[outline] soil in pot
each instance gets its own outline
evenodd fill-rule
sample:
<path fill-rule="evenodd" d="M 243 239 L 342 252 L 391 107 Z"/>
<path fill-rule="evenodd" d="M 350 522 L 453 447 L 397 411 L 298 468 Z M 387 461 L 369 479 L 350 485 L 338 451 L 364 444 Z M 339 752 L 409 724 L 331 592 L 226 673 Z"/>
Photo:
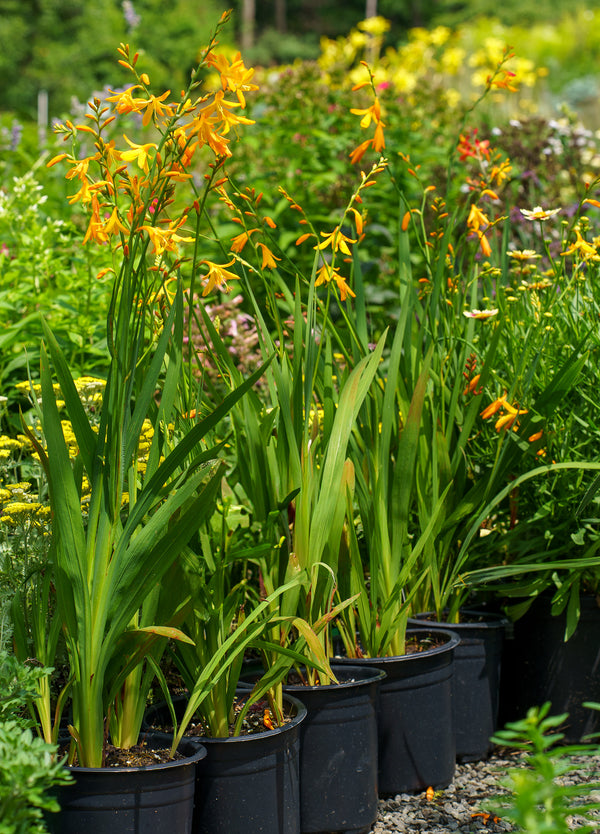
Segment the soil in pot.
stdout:
<path fill-rule="evenodd" d="M 49 814 L 46 822 L 49 830 L 55 834 L 148 834 L 191 834 L 194 802 L 196 766 L 206 755 L 206 749 L 195 741 L 187 740 L 179 744 L 177 760 L 133 766 L 122 766 L 118 764 L 102 768 L 70 768 L 76 780 L 73 784 L 60 787 L 56 795 L 62 810 L 56 814 Z M 146 757 L 148 750 L 165 747 L 165 738 L 144 734 L 142 751 Z"/>
<path fill-rule="evenodd" d="M 193 834 L 291 834 L 300 834 L 299 765 L 299 728 L 306 715 L 306 709 L 297 699 L 285 695 L 288 722 L 279 727 L 227 738 L 197 737 L 208 753 L 197 770 Z M 158 705 L 148 710 L 145 721 L 150 725 L 166 726 L 169 720 L 167 707 Z M 179 699 L 173 702 L 177 713 L 180 717 L 185 709 L 185 699 Z"/>

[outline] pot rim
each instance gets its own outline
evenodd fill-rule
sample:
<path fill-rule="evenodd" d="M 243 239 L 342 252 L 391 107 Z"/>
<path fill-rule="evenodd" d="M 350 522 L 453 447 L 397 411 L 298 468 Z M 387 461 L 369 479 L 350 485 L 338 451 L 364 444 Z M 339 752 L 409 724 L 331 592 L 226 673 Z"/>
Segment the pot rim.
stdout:
<path fill-rule="evenodd" d="M 460 636 L 448 628 L 407 628 L 406 633 L 407 637 L 417 634 L 427 634 L 444 635 L 448 638 L 442 645 L 438 645 L 420 652 L 408 653 L 401 655 L 374 657 L 351 658 L 343 657 L 335 658 L 336 662 L 342 662 L 344 665 L 352 663 L 370 665 L 382 665 L 388 663 L 408 662 L 422 658 L 427 658 L 454 650 L 460 642 Z"/>
<path fill-rule="evenodd" d="M 446 621 L 434 619 L 425 619 L 431 616 L 435 616 L 435 612 L 420 612 L 413 617 L 409 618 L 409 623 L 413 624 L 418 628 L 417 623 L 423 622 L 437 629 L 440 627 L 450 630 L 457 628 L 465 629 L 488 628 L 495 628 L 506 627 L 510 622 L 506 616 L 500 613 L 494 612 L 488 612 L 478 609 L 465 608 L 460 610 L 466 615 L 477 616 L 483 618 L 475 622 L 469 622 L 449 623 Z"/>
<path fill-rule="evenodd" d="M 333 683 L 322 685 L 289 684 L 285 683 L 283 685 L 284 692 L 293 692 L 297 694 L 308 691 L 317 691 L 338 690 L 364 684 L 381 683 L 387 675 L 385 671 L 375 668 L 371 669 L 359 664 L 353 665 L 349 661 L 355 659 L 348 659 L 349 663 L 331 663 L 332 672 L 338 667 L 339 672 L 348 673 L 352 673 L 364 675 L 367 670 L 369 675 L 358 680 L 344 681 L 337 683 Z"/>

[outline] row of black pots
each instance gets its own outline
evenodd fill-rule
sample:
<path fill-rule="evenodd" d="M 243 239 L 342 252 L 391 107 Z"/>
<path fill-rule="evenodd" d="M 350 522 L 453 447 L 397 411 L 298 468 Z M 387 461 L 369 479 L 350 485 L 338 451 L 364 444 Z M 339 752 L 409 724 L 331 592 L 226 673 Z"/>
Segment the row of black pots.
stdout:
<path fill-rule="evenodd" d="M 456 759 L 473 760 L 486 757 L 492 748 L 489 740 L 496 727 L 501 649 L 506 623 L 500 616 L 474 613 L 448 633 L 446 624 L 427 622 L 427 631 L 446 632 L 446 644 L 399 658 L 342 660 L 334 667 L 343 684 L 329 687 L 285 687 L 289 693 L 301 696 L 296 718 L 282 729 L 240 739 L 202 740 L 206 752 L 195 761 L 195 812 L 190 824 L 178 821 L 167 795 L 162 798 L 170 834 L 239 834 L 260 831 L 266 834 L 368 831 L 376 817 L 377 797 L 444 787 L 452 780 Z M 558 680 L 561 666 L 571 675 L 557 696 L 555 713 L 567 707 L 576 714 L 582 699 L 600 699 L 598 648 L 600 644 L 600 609 L 583 610 L 580 626 L 567 645 L 562 640 L 563 625 L 540 605 L 510 633 L 505 646 L 502 680 L 514 681 L 501 691 L 500 720 L 523 717 L 527 708 L 548 699 L 541 686 Z M 132 802 L 130 826 L 95 828 L 85 823 L 69 829 L 61 822 L 55 832 L 97 834 L 128 832 L 161 834 L 158 812 L 144 811 L 144 790 L 136 787 L 133 800 L 115 799 L 115 806 Z M 577 650 L 583 642 L 594 658 L 570 664 L 564 657 L 565 650 Z M 234 779 L 249 770 L 252 776 L 247 799 Z M 258 738 L 266 744 L 263 753 L 251 752 L 250 742 Z M 572 722 L 573 732 L 579 741 L 584 725 Z M 554 630 L 560 638 L 552 649 L 549 637 Z M 275 775 L 278 763 L 287 762 L 283 775 Z M 379 767 L 369 765 L 378 747 Z M 339 725 L 328 726 L 332 715 L 338 713 Z M 542 624 L 533 626 L 540 611 Z M 225 762 L 231 751 L 234 764 Z M 126 777 L 116 773 L 117 784 Z M 526 636 L 519 650 L 521 633 Z M 527 673 L 529 663 L 535 671 Z M 589 711 L 586 726 L 590 730 Z"/>
<path fill-rule="evenodd" d="M 376 818 L 378 796 L 445 786 L 453 777 L 455 762 L 454 736 L 452 727 L 451 688 L 454 651 L 459 641 L 455 634 L 436 632 L 440 644 L 416 654 L 376 661 L 366 659 L 334 665 L 340 684 L 322 687 L 286 686 L 286 698 L 295 705 L 296 717 L 284 727 L 258 734 L 226 739 L 200 739 L 204 754 L 195 758 L 195 802 L 192 818 L 189 811 L 176 811 L 170 797 L 160 796 L 161 809 L 152 810 L 145 801 L 145 790 L 131 772 L 115 770 L 104 813 L 96 806 L 96 821 L 76 819 L 81 810 L 99 805 L 95 788 L 88 797 L 80 797 L 79 786 L 89 789 L 84 769 L 73 769 L 77 785 L 62 788 L 58 796 L 62 809 L 53 830 L 65 834 L 130 834 L 191 834 L 249 834 L 256 831 L 272 834 L 369 831 Z M 167 715 L 158 715 L 148 714 L 149 724 L 164 725 Z M 432 629 L 418 629 L 421 639 L 432 635 Z M 156 732 L 152 743 L 167 742 Z M 154 770 L 156 766 L 139 770 L 139 776 Z M 288 693 L 301 693 L 303 704 Z M 166 779 L 164 767 L 158 779 Z M 128 796 L 127 783 L 133 784 Z"/>

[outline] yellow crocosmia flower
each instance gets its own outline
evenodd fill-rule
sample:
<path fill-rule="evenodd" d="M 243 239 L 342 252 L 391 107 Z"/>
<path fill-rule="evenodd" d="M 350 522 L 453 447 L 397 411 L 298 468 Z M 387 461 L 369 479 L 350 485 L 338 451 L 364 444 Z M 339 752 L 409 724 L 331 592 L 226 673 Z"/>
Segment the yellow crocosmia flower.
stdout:
<path fill-rule="evenodd" d="M 114 207 L 110 217 L 104 225 L 104 232 L 107 234 L 113 235 L 121 233 L 125 235 L 129 235 L 129 229 L 124 225 L 119 216 L 117 207 Z"/>
<path fill-rule="evenodd" d="M 348 295 L 355 298 L 355 294 L 347 284 L 345 278 L 341 275 L 337 269 L 333 268 L 328 264 L 324 264 L 317 272 L 315 282 L 315 287 L 329 283 L 334 280 L 340 293 L 340 300 L 345 301 Z"/>
<path fill-rule="evenodd" d="M 77 161 L 73 166 L 65 175 L 65 179 L 72 179 L 76 178 L 85 183 L 90 163 L 95 157 L 87 157 Z"/>
<path fill-rule="evenodd" d="M 132 92 L 137 89 L 143 89 L 138 85 L 134 85 L 119 93 L 113 92 L 113 94 L 106 97 L 106 101 L 115 103 L 115 109 L 120 113 L 141 112 L 147 104 L 147 100 L 143 98 L 133 98 Z"/>
<path fill-rule="evenodd" d="M 207 260 L 200 261 L 208 266 L 208 272 L 205 277 L 206 286 L 204 288 L 202 295 L 206 296 L 215 288 L 227 290 L 227 280 L 239 280 L 239 276 L 234 273 L 230 272 L 227 268 L 235 263 L 235 258 L 223 266 Z"/>
<path fill-rule="evenodd" d="M 186 222 L 188 216 L 183 216 L 174 224 L 165 229 L 155 226 L 145 225 L 140 227 L 140 230 L 146 231 L 152 243 L 157 256 L 161 256 L 166 251 L 177 253 L 178 249 L 176 245 L 180 242 L 193 242 L 195 237 L 184 237 L 177 234 L 177 230 Z"/>
<path fill-rule="evenodd" d="M 237 95 L 238 101 L 243 109 L 246 105 L 244 93 L 249 91 L 258 90 L 258 85 L 250 83 L 254 73 L 254 68 L 246 68 L 239 52 L 237 52 L 231 64 L 224 55 L 211 53 L 207 57 L 207 63 L 219 72 L 223 91 L 228 89 Z"/>
<path fill-rule="evenodd" d="M 139 145 L 131 141 L 125 135 L 124 138 L 131 148 L 131 151 L 123 151 L 121 154 L 121 159 L 126 162 L 133 161 L 147 174 L 149 173 L 149 167 L 148 162 L 149 156 L 152 150 L 157 150 L 157 145 L 154 143 L 148 143 Z"/>
<path fill-rule="evenodd" d="M 573 256 L 574 254 L 578 254 L 585 260 L 598 257 L 598 253 L 595 247 L 584 240 L 579 230 L 575 228 L 576 240 L 565 251 L 560 253 L 563 256 Z"/>
<path fill-rule="evenodd" d="M 104 180 L 93 183 L 86 179 L 83 179 L 80 190 L 75 194 L 70 196 L 68 199 L 69 204 L 73 204 L 80 201 L 84 204 L 91 202 L 95 192 L 106 186 L 111 188 L 111 185 L 108 181 Z"/>
<path fill-rule="evenodd" d="M 486 215 L 473 203 L 470 208 L 469 214 L 467 220 L 467 225 L 471 231 L 478 231 L 481 226 L 489 226 L 490 222 Z"/>
<path fill-rule="evenodd" d="M 155 123 L 162 120 L 171 118 L 174 114 L 177 106 L 174 104 L 164 104 L 165 99 L 171 94 L 169 89 L 159 97 L 151 95 L 143 107 L 144 113 L 142 123 L 146 127 L 152 119 Z"/>
<path fill-rule="evenodd" d="M 351 255 L 351 251 L 348 246 L 349 243 L 353 244 L 357 242 L 355 239 L 351 239 L 345 235 L 340 230 L 338 225 L 328 236 L 326 232 L 321 232 L 321 236 L 325 237 L 325 240 L 315 246 L 314 249 L 322 250 L 330 246 L 334 252 L 340 251 L 344 254 Z"/>
<path fill-rule="evenodd" d="M 262 269 L 268 268 L 271 269 L 277 269 L 276 262 L 282 259 L 275 256 L 267 246 L 264 243 L 260 242 L 256 245 L 261 248 L 262 254 Z"/>

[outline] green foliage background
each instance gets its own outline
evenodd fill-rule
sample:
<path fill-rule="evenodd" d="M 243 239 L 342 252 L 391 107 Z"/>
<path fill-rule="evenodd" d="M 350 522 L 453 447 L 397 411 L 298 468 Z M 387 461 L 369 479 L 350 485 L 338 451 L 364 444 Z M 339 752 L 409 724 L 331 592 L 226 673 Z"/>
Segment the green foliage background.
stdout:
<path fill-rule="evenodd" d="M 234 23 L 225 36 L 240 44 L 242 0 L 175 0 L 167 6 L 157 0 L 134 0 L 131 7 L 140 22 L 130 26 L 121 0 L 0 0 L 0 111 L 11 111 L 21 118 L 36 119 L 38 90 L 49 92 L 51 117 L 62 116 L 69 111 L 72 96 L 84 101 L 109 82 L 115 84 L 114 69 L 115 48 L 121 40 L 144 48 L 146 68 L 156 86 L 176 90 L 183 86 L 199 52 L 221 12 L 233 6 Z M 535 61 L 559 56 L 562 69 L 568 67 L 568 80 L 595 73 L 600 50 L 600 27 L 592 25 L 586 15 L 600 8 L 600 0 L 592 0 L 574 5 L 572 0 L 545 0 L 522 2 L 509 0 L 500 5 L 493 0 L 379 0 L 376 11 L 393 24 L 386 42 L 395 46 L 403 42 L 410 27 L 473 24 L 484 17 L 483 28 L 491 28 L 490 17 L 504 25 L 518 27 L 518 35 Z M 244 52 L 248 63 L 265 64 L 291 62 L 295 57 L 312 58 L 318 54 L 320 36 L 344 36 L 365 16 L 366 0 L 260 0 L 256 3 L 255 46 Z M 530 31 L 531 25 L 556 23 L 566 14 L 572 22 L 571 36 L 557 40 L 549 30 Z"/>

